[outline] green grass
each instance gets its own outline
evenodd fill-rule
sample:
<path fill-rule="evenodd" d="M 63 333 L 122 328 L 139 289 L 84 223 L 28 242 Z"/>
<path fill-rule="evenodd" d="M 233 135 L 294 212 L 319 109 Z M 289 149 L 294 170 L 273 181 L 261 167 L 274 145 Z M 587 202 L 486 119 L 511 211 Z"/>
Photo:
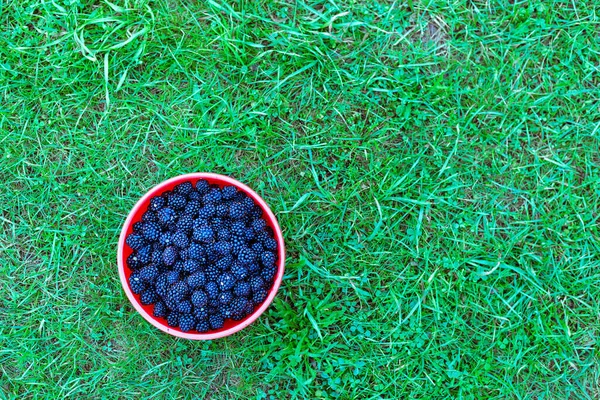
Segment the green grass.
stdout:
<path fill-rule="evenodd" d="M 594 399 L 599 397 L 600 273 L 600 142 L 600 6 L 594 1 L 277 1 L 147 1 L 83 2 L 78 0 L 30 1 L 8 0 L 0 6 L 0 397 L 17 398 L 327 398 Z M 137 199 L 157 182 L 193 170 L 228 174 L 256 188 L 278 216 L 287 244 L 286 276 L 275 302 L 255 324 L 232 337 L 212 342 L 193 342 L 173 338 L 148 325 L 129 304 L 117 279 L 116 250 L 120 226 Z"/>

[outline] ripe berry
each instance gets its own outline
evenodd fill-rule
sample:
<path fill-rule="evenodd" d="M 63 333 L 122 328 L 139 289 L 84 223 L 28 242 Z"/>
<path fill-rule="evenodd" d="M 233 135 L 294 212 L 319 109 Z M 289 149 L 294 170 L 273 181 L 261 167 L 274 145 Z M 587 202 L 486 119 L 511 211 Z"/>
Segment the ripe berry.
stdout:
<path fill-rule="evenodd" d="M 221 304 L 228 304 L 232 301 L 233 297 L 233 295 L 231 291 L 224 291 L 219 294 L 218 298 Z"/>
<path fill-rule="evenodd" d="M 175 311 L 171 311 L 173 312 L 170 312 L 167 318 L 167 322 L 170 327 L 177 327 L 179 324 L 179 313 Z"/>
<path fill-rule="evenodd" d="M 192 303 L 188 300 L 184 300 L 180 301 L 177 308 L 180 313 L 191 313 L 193 308 Z"/>
<path fill-rule="evenodd" d="M 172 244 L 172 236 L 171 232 L 162 232 L 159 237 L 159 242 L 161 245 L 168 246 Z"/>
<path fill-rule="evenodd" d="M 166 274 L 166 280 L 168 284 L 168 285 L 172 285 L 180 281 L 180 273 L 177 271 L 171 271 Z"/>
<path fill-rule="evenodd" d="M 191 232 L 193 224 L 193 217 L 190 215 L 184 215 L 179 218 L 179 219 L 176 224 L 177 229 L 186 233 L 187 233 Z"/>
<path fill-rule="evenodd" d="M 206 194 L 209 190 L 210 186 L 208 182 L 205 180 L 198 180 L 196 184 L 196 190 L 201 194 Z"/>
<path fill-rule="evenodd" d="M 151 252 L 152 248 L 150 245 L 146 245 L 141 249 L 137 251 L 136 255 L 139 262 L 143 264 L 147 264 L 150 262 L 151 256 Z"/>
<path fill-rule="evenodd" d="M 233 265 L 233 259 L 231 255 L 226 255 L 228 256 L 223 257 L 217 261 L 215 265 L 218 269 L 222 271 L 227 270 Z"/>
<path fill-rule="evenodd" d="M 206 203 L 204 207 L 201 208 L 198 212 L 198 217 L 206 219 L 208 219 L 214 216 L 216 211 L 216 206 L 212 203 Z"/>
<path fill-rule="evenodd" d="M 216 281 L 219 277 L 221 275 L 221 271 L 217 265 L 210 265 L 206 268 L 205 272 L 206 276 L 209 281 Z"/>
<path fill-rule="evenodd" d="M 235 296 L 240 297 L 245 297 L 249 296 L 251 292 L 251 288 L 249 284 L 248 283 L 243 281 L 239 281 L 234 287 L 233 292 Z"/>
<path fill-rule="evenodd" d="M 168 266 L 172 266 L 175 262 L 177 257 L 177 251 L 175 247 L 174 246 L 170 246 L 166 248 L 165 247 L 162 258 L 163 259 L 163 263 Z"/>
<path fill-rule="evenodd" d="M 193 234 L 193 239 L 197 241 L 206 243 L 210 242 L 214 240 L 214 233 L 212 229 L 208 226 L 203 226 L 198 229 L 194 229 Z"/>
<path fill-rule="evenodd" d="M 160 274 L 156 279 L 155 284 L 156 293 L 160 296 L 163 297 L 167 294 L 167 290 L 170 285 L 168 281 L 168 273 L 162 273 L 164 274 Z"/>
<path fill-rule="evenodd" d="M 263 212 L 260 206 L 256 205 L 254 205 L 251 209 L 250 213 L 250 217 L 254 219 L 262 218 L 263 214 Z"/>
<path fill-rule="evenodd" d="M 188 199 L 190 200 L 194 200 L 196 201 L 201 200 L 201 195 L 198 191 L 194 189 L 193 191 L 188 194 Z"/>
<path fill-rule="evenodd" d="M 273 251 L 275 251 L 277 247 L 277 243 L 276 240 L 270 237 L 265 238 L 265 240 L 261 241 L 265 249 Z"/>
<path fill-rule="evenodd" d="M 168 198 L 168 202 L 169 206 L 176 210 L 180 210 L 184 208 L 187 203 L 187 200 L 185 196 L 176 193 L 172 193 Z"/>
<path fill-rule="evenodd" d="M 126 239 L 126 244 L 134 250 L 138 250 L 145 246 L 146 242 L 143 236 L 136 234 L 130 234 Z M 143 224 L 142 226 L 142 232 L 143 230 Z"/>
<path fill-rule="evenodd" d="M 140 234 L 141 232 L 142 226 L 143 228 L 143 223 L 141 221 L 137 221 L 139 222 L 134 223 L 132 229 L 134 233 Z"/>
<path fill-rule="evenodd" d="M 131 253 L 127 258 L 126 262 L 128 266 L 131 270 L 136 270 L 142 267 L 143 265 L 138 258 L 136 253 Z"/>
<path fill-rule="evenodd" d="M 268 295 L 266 290 L 262 289 L 259 290 L 254 292 L 253 291 L 252 302 L 257 306 L 263 303 L 267 296 Z"/>
<path fill-rule="evenodd" d="M 245 310 L 247 306 L 248 301 L 246 298 L 242 297 L 237 297 L 231 302 L 230 307 L 232 313 L 234 314 L 238 314 L 243 315 Z"/>
<path fill-rule="evenodd" d="M 187 181 L 180 184 L 179 184 L 174 187 L 174 192 L 187 196 L 194 188 L 191 182 Z"/>
<path fill-rule="evenodd" d="M 158 299 L 158 297 L 154 289 L 150 287 L 147 287 L 142 293 L 140 297 L 140 300 L 143 305 L 147 305 L 154 304 Z"/>
<path fill-rule="evenodd" d="M 238 259 L 241 263 L 245 264 L 249 264 L 255 261 L 257 257 L 255 252 L 250 249 L 251 248 L 246 247 L 242 247 L 239 252 L 238 255 Z"/>
<path fill-rule="evenodd" d="M 261 272 L 261 276 L 265 281 L 270 282 L 271 282 L 276 274 L 277 270 L 278 269 L 274 266 L 270 266 L 268 267 L 264 267 L 262 271 Z"/>
<path fill-rule="evenodd" d="M 217 238 L 219 241 L 224 240 L 222 241 L 227 241 L 231 238 L 231 234 L 229 229 L 225 227 L 219 227 L 221 228 L 217 229 Z"/>
<path fill-rule="evenodd" d="M 209 323 L 212 329 L 220 329 L 223 327 L 224 321 L 223 317 L 220 315 L 211 315 L 209 318 Z"/>
<path fill-rule="evenodd" d="M 194 307 L 193 314 L 196 318 L 198 320 L 202 320 L 207 319 L 209 315 L 208 308 L 205 306 L 197 306 L 199 307 Z"/>
<path fill-rule="evenodd" d="M 220 241 L 216 243 L 215 242 L 214 249 L 218 254 L 223 255 L 229 255 L 232 249 L 232 245 L 228 242 L 224 241 Z"/>
<path fill-rule="evenodd" d="M 174 246 L 175 244 L 179 249 L 187 248 L 189 244 L 189 239 L 185 232 L 181 230 L 175 232 L 172 239 Z"/>
<path fill-rule="evenodd" d="M 263 266 L 268 267 L 275 265 L 276 259 L 275 254 L 271 252 L 263 252 L 261 255 L 261 261 Z"/>
<path fill-rule="evenodd" d="M 197 331 L 202 333 L 206 332 L 210 330 L 210 325 L 208 321 L 204 319 L 197 322 L 196 329 Z"/>
<path fill-rule="evenodd" d="M 205 289 L 209 299 L 216 299 L 218 296 L 219 292 L 219 288 L 216 282 L 212 281 L 211 281 L 206 284 Z"/>
<path fill-rule="evenodd" d="M 138 294 L 142 293 L 146 287 L 146 285 L 142 279 L 141 280 L 139 272 L 135 272 L 130 275 L 129 280 L 130 287 L 133 293 Z"/>
<path fill-rule="evenodd" d="M 222 290 L 228 290 L 232 289 L 236 282 L 236 280 L 232 275 L 228 273 L 224 273 L 219 277 L 217 281 L 219 289 Z"/>
<path fill-rule="evenodd" d="M 246 227 L 244 223 L 240 221 L 237 221 L 232 223 L 230 228 L 232 235 L 239 237 L 244 237 L 245 233 Z"/>
<path fill-rule="evenodd" d="M 234 186 L 226 186 L 222 188 L 221 192 L 224 199 L 228 200 L 233 199 L 237 192 L 237 188 Z"/>
<path fill-rule="evenodd" d="M 248 275 L 248 270 L 244 265 L 239 262 L 234 262 L 231 268 L 231 273 L 239 280 L 245 279 Z"/>
<path fill-rule="evenodd" d="M 169 297 L 176 301 L 178 303 L 182 301 L 189 293 L 189 288 L 185 282 L 183 281 L 179 281 L 173 285 L 169 288 L 167 293 L 167 297 Z"/>
<path fill-rule="evenodd" d="M 190 258 L 184 262 L 183 267 L 184 271 L 189 273 L 193 273 L 197 272 L 200 268 L 201 267 L 200 263 L 196 260 Z"/>
<path fill-rule="evenodd" d="M 255 292 L 260 290 L 263 289 L 265 284 L 263 280 L 260 276 L 255 276 L 250 279 L 250 284 L 253 292 L 254 291 Z"/>
<path fill-rule="evenodd" d="M 187 332 L 195 328 L 197 322 L 193 315 L 189 313 L 185 313 L 180 315 L 179 320 L 179 324 L 180 328 L 183 332 Z"/>
<path fill-rule="evenodd" d="M 237 220 L 241 219 L 245 216 L 247 211 L 245 207 L 239 202 L 234 202 L 230 204 L 229 211 L 229 216 L 233 219 Z"/>
<path fill-rule="evenodd" d="M 205 203 L 218 203 L 222 200 L 222 196 L 221 192 L 219 188 L 211 188 L 207 194 L 203 196 L 203 200 Z"/>
<path fill-rule="evenodd" d="M 196 272 L 187 277 L 187 282 L 188 286 L 193 289 L 197 288 L 202 287 L 206 284 L 206 277 L 204 273 L 202 272 Z"/>
<path fill-rule="evenodd" d="M 186 205 L 184 209 L 184 215 L 187 215 L 193 218 L 197 216 L 199 211 L 201 208 L 201 204 L 199 201 L 195 200 L 190 200 Z"/>
<path fill-rule="evenodd" d="M 265 229 L 266 227 L 266 221 L 263 219 L 255 219 L 252 223 L 251 225 L 253 230 L 257 233 L 258 233 Z"/>
<path fill-rule="evenodd" d="M 150 240 L 148 241 L 153 241 L 157 240 L 161 232 L 160 227 L 157 223 L 153 222 L 146 222 L 142 228 L 142 233 L 145 239 Z"/>
<path fill-rule="evenodd" d="M 154 265 L 148 265 L 140 270 L 139 273 L 139 278 L 143 281 L 148 282 L 148 283 L 153 281 L 158 275 L 158 270 L 156 266 Z"/>
<path fill-rule="evenodd" d="M 216 216 L 222 218 L 227 216 L 229 212 L 229 209 L 227 205 L 222 203 L 216 206 L 215 213 Z"/>
<path fill-rule="evenodd" d="M 156 317 L 161 317 L 163 318 L 167 316 L 168 312 L 168 310 L 165 304 L 161 301 L 157 301 L 154 305 L 153 315 Z"/>
<path fill-rule="evenodd" d="M 142 215 L 141 220 L 144 222 L 157 222 L 158 220 L 157 214 L 150 210 L 148 210 Z"/>
<path fill-rule="evenodd" d="M 172 223 L 175 222 L 176 216 L 176 215 L 175 211 L 171 208 L 169 206 L 158 211 L 158 219 L 159 223 L 163 226 L 167 226 Z"/>
<path fill-rule="evenodd" d="M 201 290 L 197 290 L 192 294 L 191 299 L 192 304 L 196 307 L 201 307 L 205 306 L 208 302 L 208 298 L 207 294 L 203 291 Z"/>
<path fill-rule="evenodd" d="M 150 200 L 149 209 L 155 211 L 155 212 L 159 210 L 165 206 L 165 199 L 161 197 L 155 197 Z"/>

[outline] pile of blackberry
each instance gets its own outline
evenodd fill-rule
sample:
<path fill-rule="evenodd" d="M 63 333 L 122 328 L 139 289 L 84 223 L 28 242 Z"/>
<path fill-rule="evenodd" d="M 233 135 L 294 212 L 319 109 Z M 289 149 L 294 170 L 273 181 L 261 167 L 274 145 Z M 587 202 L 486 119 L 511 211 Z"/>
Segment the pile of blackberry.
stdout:
<path fill-rule="evenodd" d="M 133 232 L 127 236 L 126 243 L 133 251 L 126 262 L 132 272 L 129 279 L 130 287 L 144 305 L 154 305 L 153 316 L 165 318 L 170 327 L 178 327 L 185 332 L 192 331 L 205 332 L 222 328 L 226 319 L 241 320 L 253 312 L 266 298 L 277 271 L 277 243 L 273 236 L 273 232 L 262 216 L 262 209 L 247 195 L 233 186 L 221 187 L 209 184 L 206 180 L 198 180 L 195 185 L 189 181 L 179 184 L 172 190 L 151 199 L 147 210 L 139 221 L 133 225 Z"/>

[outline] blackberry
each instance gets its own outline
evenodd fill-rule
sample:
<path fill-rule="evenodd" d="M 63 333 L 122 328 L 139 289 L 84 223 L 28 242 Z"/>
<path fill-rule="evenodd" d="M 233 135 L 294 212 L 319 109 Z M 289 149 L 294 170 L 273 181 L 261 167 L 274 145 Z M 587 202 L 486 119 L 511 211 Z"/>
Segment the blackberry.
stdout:
<path fill-rule="evenodd" d="M 176 193 L 172 193 L 168 198 L 168 202 L 169 206 L 176 210 L 180 210 L 184 208 L 187 203 L 187 200 L 185 196 Z"/>
<path fill-rule="evenodd" d="M 209 192 L 210 187 L 209 183 L 205 180 L 200 180 L 196 182 L 196 189 L 199 193 L 203 195 Z"/>
<path fill-rule="evenodd" d="M 142 226 L 143 228 L 143 223 L 140 221 L 134 223 L 132 229 L 134 233 L 136 233 L 140 234 L 141 232 Z"/>
<path fill-rule="evenodd" d="M 237 192 L 237 188 L 234 186 L 226 186 L 221 189 L 222 196 L 223 198 L 227 200 L 233 199 Z"/>
<path fill-rule="evenodd" d="M 242 192 L 243 191 L 238 191 L 233 197 L 232 199 L 239 202 L 243 201 L 243 199 L 247 197 L 246 193 Z"/>
<path fill-rule="evenodd" d="M 131 234 L 127 236 L 126 240 L 126 244 L 131 248 L 134 250 L 138 250 L 145 246 L 146 244 L 144 237 L 138 234 Z M 142 231 L 143 229 L 143 224 L 142 226 Z"/>
<path fill-rule="evenodd" d="M 198 271 L 199 270 L 201 266 L 199 262 L 197 260 L 193 259 L 189 259 L 184 262 L 183 266 L 183 270 L 186 272 L 190 273 L 194 273 Z"/>
<path fill-rule="evenodd" d="M 168 281 L 168 273 L 164 273 L 159 275 L 156 279 L 155 284 L 156 293 L 160 296 L 162 297 L 166 296 L 167 292 L 167 288 L 168 289 L 170 285 Z"/>
<path fill-rule="evenodd" d="M 197 288 L 202 287 L 206 284 L 206 277 L 204 273 L 202 272 L 197 272 L 188 276 L 187 281 L 188 286 L 193 289 Z"/>
<path fill-rule="evenodd" d="M 223 317 L 220 315 L 211 315 L 209 318 L 209 323 L 211 328 L 214 329 L 220 329 L 223 327 L 224 321 Z"/>
<path fill-rule="evenodd" d="M 161 301 L 157 301 L 154 305 L 153 314 L 155 317 L 159 317 L 164 318 L 168 315 L 168 310 L 165 304 Z"/>
<path fill-rule="evenodd" d="M 261 254 L 264 250 L 263 245 L 259 242 L 254 242 L 251 247 L 252 251 L 256 254 Z"/>
<path fill-rule="evenodd" d="M 169 207 L 167 207 L 158 211 L 158 219 L 159 223 L 163 226 L 167 226 L 175 221 L 177 215 L 173 209 Z"/>
<path fill-rule="evenodd" d="M 211 299 L 209 299 L 208 307 L 211 308 L 213 308 L 213 312 L 211 313 L 215 313 L 214 309 L 218 309 L 221 305 L 217 295 L 217 298 Z"/>
<path fill-rule="evenodd" d="M 215 209 L 215 215 L 220 218 L 227 217 L 229 212 L 229 208 L 226 204 L 220 203 L 222 204 L 218 204 Z"/>
<path fill-rule="evenodd" d="M 187 214 L 186 215 L 182 215 L 179 219 L 176 224 L 177 229 L 186 233 L 190 233 L 192 231 L 193 223 L 193 218 L 191 215 Z"/>
<path fill-rule="evenodd" d="M 246 228 L 245 233 L 245 239 L 249 242 L 255 240 L 256 236 L 256 235 L 253 229 L 251 228 Z"/>
<path fill-rule="evenodd" d="M 189 249 L 187 248 L 185 248 L 179 251 L 179 256 L 182 261 L 185 261 L 189 259 Z"/>
<path fill-rule="evenodd" d="M 160 227 L 157 223 L 153 222 L 146 222 L 142 228 L 142 233 L 144 237 L 144 238 L 150 241 L 154 241 L 158 239 L 161 232 Z"/>
<path fill-rule="evenodd" d="M 149 283 L 153 281 L 158 275 L 159 274 L 158 269 L 156 266 L 151 264 L 143 268 L 139 271 L 139 278 L 144 281 Z"/>
<path fill-rule="evenodd" d="M 247 265 L 246 266 L 250 275 L 252 275 L 259 271 L 260 269 L 260 267 L 258 263 L 256 262 L 254 262 Z"/>
<path fill-rule="evenodd" d="M 228 273 L 224 273 L 219 277 L 217 281 L 219 289 L 222 290 L 228 290 L 232 289 L 236 282 L 235 278 L 230 274 Z"/>
<path fill-rule="evenodd" d="M 184 332 L 187 332 L 195 328 L 197 322 L 193 315 L 188 313 L 186 313 L 179 316 L 179 325 L 180 329 Z"/>
<path fill-rule="evenodd" d="M 257 233 L 260 232 L 266 228 L 266 221 L 263 219 L 256 219 L 252 222 L 251 226 L 253 230 Z"/>
<path fill-rule="evenodd" d="M 170 296 L 167 293 L 167 296 L 163 297 L 163 299 L 165 303 L 165 305 L 169 310 L 177 312 L 178 306 L 178 302 Z"/>
<path fill-rule="evenodd" d="M 198 212 L 198 217 L 206 219 L 213 217 L 216 211 L 216 208 L 214 204 L 210 203 L 206 203 Z"/>
<path fill-rule="evenodd" d="M 182 195 L 186 196 L 194 190 L 194 188 L 191 182 L 187 181 L 182 183 L 175 186 L 173 190 L 176 193 L 182 194 Z"/>
<path fill-rule="evenodd" d="M 270 282 L 271 282 L 276 274 L 277 270 L 277 268 L 273 265 L 274 266 L 264 267 L 261 272 L 261 276 L 265 281 Z"/>
<path fill-rule="evenodd" d="M 235 321 L 239 321 L 243 319 L 246 315 L 245 314 L 233 313 L 232 314 L 231 319 Z"/>
<path fill-rule="evenodd" d="M 205 287 L 206 293 L 208 295 L 209 299 L 215 299 L 218 297 L 219 291 L 219 287 L 216 282 L 212 281 L 211 281 L 207 283 Z"/>
<path fill-rule="evenodd" d="M 137 251 L 136 255 L 141 264 L 147 264 L 150 262 L 151 258 L 151 254 L 152 248 L 150 245 L 146 245 L 141 249 Z"/>
<path fill-rule="evenodd" d="M 245 279 L 248 275 L 248 269 L 242 264 L 238 262 L 237 262 L 232 265 L 231 269 L 231 273 L 239 280 Z"/>
<path fill-rule="evenodd" d="M 246 216 L 247 211 L 245 207 L 239 202 L 234 202 L 230 204 L 229 209 L 229 216 L 233 219 L 237 220 L 241 219 L 245 216 Z"/>
<path fill-rule="evenodd" d="M 210 225 L 213 229 L 213 230 L 217 231 L 221 229 L 226 226 L 226 220 L 223 220 L 225 219 L 218 217 L 212 218 Z"/>
<path fill-rule="evenodd" d="M 196 291 L 192 294 L 191 299 L 192 304 L 196 307 L 201 307 L 205 306 L 208 302 L 208 297 L 205 292 L 201 291 L 203 290 L 199 290 L 197 291 Z"/>
<path fill-rule="evenodd" d="M 263 214 L 263 212 L 260 206 L 256 205 L 254 205 L 251 209 L 249 214 L 252 219 L 255 219 L 262 218 Z"/>
<path fill-rule="evenodd" d="M 172 233 L 170 232 L 162 232 L 159 237 L 159 243 L 165 246 L 168 246 L 172 244 Z"/>
<path fill-rule="evenodd" d="M 251 278 L 249 282 L 253 292 L 255 292 L 263 289 L 265 284 L 265 283 L 261 277 L 259 276 L 255 276 Z"/>
<path fill-rule="evenodd" d="M 248 301 L 246 308 L 244 311 L 244 314 L 247 315 L 252 314 L 254 310 L 254 303 L 253 305 L 252 301 Z"/>
<path fill-rule="evenodd" d="M 232 245 L 232 254 L 237 255 L 239 254 L 242 248 L 246 247 L 245 241 L 241 238 L 237 237 L 233 237 L 230 241 Z"/>
<path fill-rule="evenodd" d="M 204 203 L 217 203 L 221 202 L 222 198 L 222 195 L 220 189 L 216 188 L 211 188 L 209 191 L 203 198 Z"/>
<path fill-rule="evenodd" d="M 158 220 L 157 214 L 152 211 L 148 210 L 143 214 L 141 218 L 142 222 L 157 222 Z"/>
<path fill-rule="evenodd" d="M 242 297 L 238 297 L 231 302 L 230 307 L 232 313 L 235 314 L 241 314 L 243 315 L 245 310 L 247 306 L 248 301 L 246 298 Z"/>
<path fill-rule="evenodd" d="M 180 272 L 184 272 L 184 267 L 183 269 L 184 262 L 181 260 L 177 260 L 173 266 L 172 267 L 173 270 L 176 271 Z"/>
<path fill-rule="evenodd" d="M 208 226 L 205 226 L 198 229 L 194 229 L 193 234 L 193 239 L 200 242 L 204 242 L 206 243 L 210 242 L 214 240 L 214 233 L 212 229 Z"/>
<path fill-rule="evenodd" d="M 215 315 L 219 313 L 218 310 L 219 309 L 215 306 L 210 306 L 210 304 L 207 308 L 209 315 Z M 217 300 L 216 300 L 217 302 L 219 301 Z"/>
<path fill-rule="evenodd" d="M 207 307 L 203 306 L 197 306 L 199 307 L 194 307 L 193 314 L 196 318 L 198 320 L 203 320 L 207 318 L 208 318 L 209 314 Z"/>
<path fill-rule="evenodd" d="M 227 241 L 231 238 L 231 234 L 229 229 L 225 227 L 221 227 L 217 230 L 216 235 L 217 233 L 217 239 L 220 241 Z"/>
<path fill-rule="evenodd" d="M 246 227 L 244 223 L 240 221 L 236 221 L 231 224 L 231 225 L 230 229 L 233 236 L 240 237 L 245 237 L 245 235 Z"/>
<path fill-rule="evenodd" d="M 263 247 L 268 250 L 275 251 L 277 248 L 277 241 L 274 239 L 270 237 L 266 237 L 262 242 Z"/>
<path fill-rule="evenodd" d="M 140 300 L 143 305 L 147 305 L 154 304 L 158 299 L 158 297 L 154 289 L 150 287 L 147 287 L 142 293 L 140 297 Z"/>
<path fill-rule="evenodd" d="M 217 311 L 219 315 L 221 315 L 224 319 L 231 318 L 232 314 L 229 304 L 219 304 L 217 307 Z"/>
<path fill-rule="evenodd" d="M 221 270 L 219 270 L 218 266 L 214 265 L 209 265 L 206 269 L 205 271 L 206 277 L 209 281 L 217 281 L 217 280 L 221 274 Z"/>
<path fill-rule="evenodd" d="M 253 304 L 257 306 L 263 303 L 266 298 L 268 294 L 266 290 L 262 289 L 259 290 L 253 293 L 252 300 Z"/>
<path fill-rule="evenodd" d="M 228 242 L 224 241 L 220 241 L 216 243 L 215 242 L 214 249 L 218 254 L 223 255 L 229 255 L 232 249 L 232 245 Z"/>
<path fill-rule="evenodd" d="M 197 217 L 193 222 L 192 228 L 193 230 L 197 230 L 203 228 L 207 226 L 209 226 L 209 220 L 205 218 Z"/>
<path fill-rule="evenodd" d="M 198 260 L 201 264 L 205 262 L 205 254 L 204 250 L 201 245 L 200 245 L 196 243 L 192 243 L 188 248 L 189 258 L 192 259 Z"/>
<path fill-rule="evenodd" d="M 207 332 L 210 330 L 210 326 L 209 322 L 205 319 L 201 319 L 203 320 L 198 321 L 196 326 L 196 330 L 201 333 Z"/>
<path fill-rule="evenodd" d="M 149 209 L 156 212 L 157 211 L 164 207 L 166 203 L 164 198 L 157 196 L 158 197 L 153 197 L 150 201 L 149 205 Z"/>
<path fill-rule="evenodd" d="M 169 313 L 167 317 L 167 322 L 170 327 L 177 327 L 179 324 L 179 313 L 175 311 L 173 311 Z"/>
<path fill-rule="evenodd" d="M 166 274 L 166 280 L 169 285 L 172 285 L 180 281 L 180 273 L 177 271 L 171 271 L 167 273 Z"/>
<path fill-rule="evenodd" d="M 138 258 L 136 253 L 131 253 L 127 258 L 126 262 L 128 266 L 131 270 L 136 270 L 142 267 L 143 265 Z"/>
<path fill-rule="evenodd" d="M 218 298 L 221 304 L 229 304 L 233 299 L 233 295 L 231 291 L 224 291 L 219 294 Z"/>
<path fill-rule="evenodd" d="M 174 245 L 181 249 L 185 248 L 189 246 L 189 239 L 185 232 L 181 230 L 177 231 L 176 231 L 174 235 L 172 240 Z"/>
<path fill-rule="evenodd" d="M 202 196 L 201 195 L 198 191 L 194 189 L 194 190 L 189 193 L 188 195 L 188 199 L 196 201 L 201 200 Z"/>
<path fill-rule="evenodd" d="M 270 238 L 270 237 L 266 231 L 267 230 L 263 230 L 256 234 L 256 236 L 255 240 L 264 244 L 267 239 Z"/>
<path fill-rule="evenodd" d="M 243 281 L 239 281 L 234 287 L 233 292 L 235 296 L 240 297 L 246 297 L 250 295 L 251 291 L 251 287 L 249 283 Z"/>
<path fill-rule="evenodd" d="M 187 203 L 185 208 L 184 209 L 184 215 L 188 215 L 192 217 L 197 217 L 198 213 L 201 208 L 201 203 L 196 200 L 192 200 Z"/>
<path fill-rule="evenodd" d="M 238 255 L 238 260 L 243 264 L 249 264 L 255 261 L 257 257 L 256 253 L 249 248 L 247 247 L 242 247 L 239 252 Z"/>
<path fill-rule="evenodd" d="M 162 258 L 163 250 L 159 249 L 160 248 L 156 248 L 152 250 L 151 257 L 151 263 L 159 265 L 162 264 Z"/>
<path fill-rule="evenodd" d="M 222 271 L 227 270 L 233 265 L 233 258 L 229 255 L 225 255 L 227 256 L 223 257 L 217 261 L 215 265 L 218 269 Z"/>
<path fill-rule="evenodd" d="M 186 313 L 184 314 L 191 313 L 193 308 L 192 303 L 188 300 L 183 300 L 178 303 L 177 308 L 180 313 Z"/>
<path fill-rule="evenodd" d="M 252 210 L 255 204 L 253 199 L 247 196 L 240 202 L 248 209 L 246 210 Z"/>
<path fill-rule="evenodd" d="M 170 266 L 174 265 L 177 257 L 177 251 L 175 247 L 173 246 L 168 246 L 163 252 L 162 259 L 164 264 L 168 266 Z"/>
<path fill-rule="evenodd" d="M 169 297 L 178 303 L 182 301 L 189 293 L 189 288 L 185 282 L 181 281 L 179 281 L 171 286 L 168 290 L 167 295 L 167 297 Z"/>
<path fill-rule="evenodd" d="M 140 277 L 140 276 L 139 272 L 135 272 L 130 275 L 129 280 L 129 284 L 131 289 L 133 293 L 138 294 L 142 293 L 145 289 L 146 288 L 146 284 L 144 282 Z"/>
<path fill-rule="evenodd" d="M 275 265 L 276 259 L 275 254 L 271 252 L 263 252 L 261 255 L 261 261 L 263 266 L 268 267 Z"/>

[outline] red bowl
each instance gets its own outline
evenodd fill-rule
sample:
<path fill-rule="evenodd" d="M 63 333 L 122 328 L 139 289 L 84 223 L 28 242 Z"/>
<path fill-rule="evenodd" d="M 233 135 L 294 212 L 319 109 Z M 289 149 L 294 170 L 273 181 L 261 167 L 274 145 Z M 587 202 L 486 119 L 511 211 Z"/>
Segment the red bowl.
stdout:
<path fill-rule="evenodd" d="M 256 320 L 268 307 L 273 300 L 280 286 L 284 272 L 285 254 L 284 242 L 281 230 L 276 218 L 264 200 L 249 187 L 238 181 L 229 177 L 212 173 L 192 173 L 171 178 L 157 185 L 150 190 L 138 201 L 129 214 L 122 228 L 118 245 L 118 266 L 121 283 L 128 298 L 137 311 L 150 323 L 159 329 L 174 336 L 188 339 L 201 340 L 208 340 L 220 338 L 230 335 L 246 327 Z M 264 217 L 267 223 L 273 230 L 278 246 L 278 270 L 272 286 L 265 301 L 250 315 L 239 321 L 227 320 L 223 328 L 203 333 L 196 333 L 184 332 L 179 329 L 168 326 L 166 319 L 153 316 L 153 305 L 142 305 L 139 295 L 134 294 L 130 288 L 128 279 L 132 271 L 126 265 L 126 260 L 133 250 L 125 243 L 125 239 L 132 231 L 133 224 L 141 220 L 141 216 L 147 209 L 151 198 L 164 192 L 173 189 L 176 185 L 185 181 L 191 181 L 195 184 L 199 179 L 204 179 L 212 184 L 216 184 L 220 186 L 231 185 L 246 193 L 262 208 Z"/>

